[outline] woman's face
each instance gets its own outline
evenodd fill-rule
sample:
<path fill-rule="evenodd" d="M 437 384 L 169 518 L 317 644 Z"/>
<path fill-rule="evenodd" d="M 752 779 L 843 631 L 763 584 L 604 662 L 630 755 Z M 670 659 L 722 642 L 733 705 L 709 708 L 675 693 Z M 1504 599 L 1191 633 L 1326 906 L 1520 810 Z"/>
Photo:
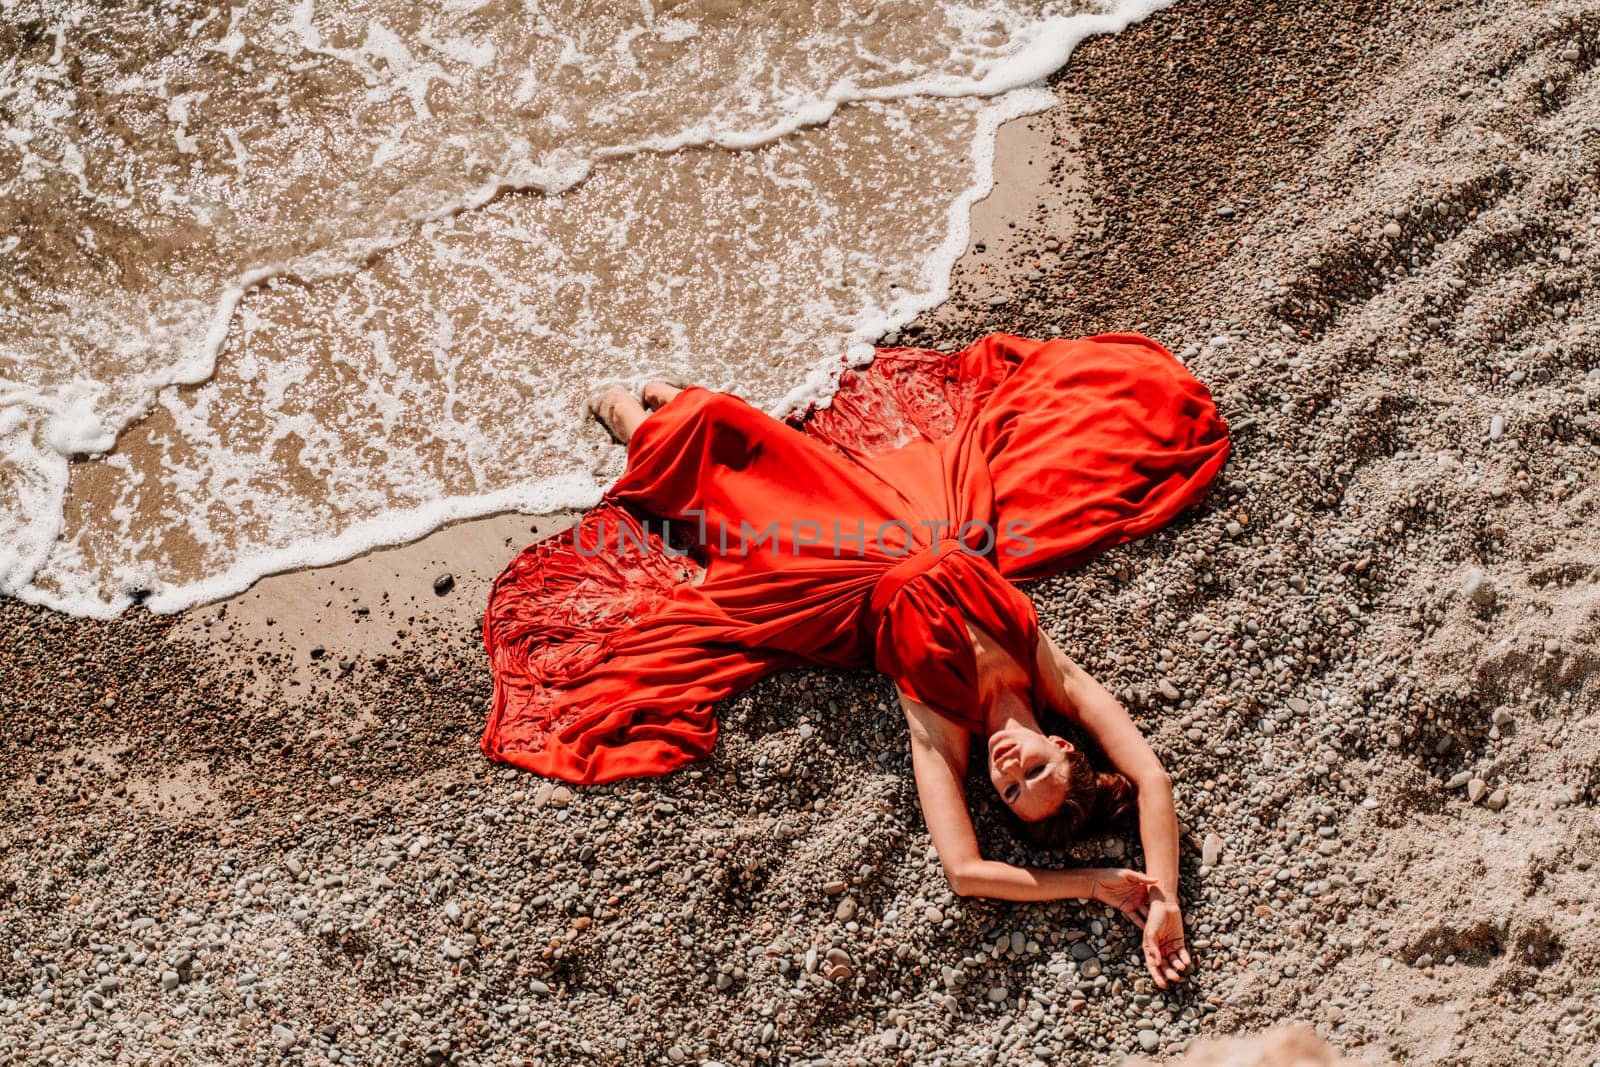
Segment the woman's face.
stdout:
<path fill-rule="evenodd" d="M 988 761 L 991 781 L 1003 800 L 1017 816 L 1026 821 L 1035 821 L 1047 817 L 1058 809 L 1067 790 L 1069 773 L 1065 756 L 1074 749 L 1071 743 L 1059 736 L 1047 736 L 1035 730 L 1013 726 L 993 734 L 988 741 Z"/>

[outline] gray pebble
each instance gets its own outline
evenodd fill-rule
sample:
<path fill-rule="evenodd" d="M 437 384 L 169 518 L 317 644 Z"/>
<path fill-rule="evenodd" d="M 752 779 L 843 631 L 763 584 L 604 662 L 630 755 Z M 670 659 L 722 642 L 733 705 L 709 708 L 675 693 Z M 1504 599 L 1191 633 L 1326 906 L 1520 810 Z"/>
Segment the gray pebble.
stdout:
<path fill-rule="evenodd" d="M 1493 582 L 1481 569 L 1471 568 L 1465 573 L 1461 587 L 1462 595 L 1478 607 L 1487 609 L 1493 606 L 1496 600 L 1497 592 Z"/>

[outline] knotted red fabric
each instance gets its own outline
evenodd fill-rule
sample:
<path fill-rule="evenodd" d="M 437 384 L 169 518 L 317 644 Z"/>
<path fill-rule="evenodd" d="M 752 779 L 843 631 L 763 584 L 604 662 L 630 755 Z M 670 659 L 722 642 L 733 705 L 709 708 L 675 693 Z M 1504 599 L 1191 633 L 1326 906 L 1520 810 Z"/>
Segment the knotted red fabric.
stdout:
<path fill-rule="evenodd" d="M 969 620 L 1032 669 L 1039 624 L 1030 600 L 1010 582 L 1071 570 L 1109 547 L 1149 534 L 1201 499 L 1230 453 L 1227 430 L 1208 391 L 1160 344 L 1133 333 L 1041 341 L 994 333 L 953 354 L 903 347 L 879 349 L 870 366 L 845 372 L 829 405 L 791 423 L 777 421 L 732 395 L 689 387 L 645 420 L 630 440 L 627 471 L 575 527 L 531 546 L 508 565 L 492 589 L 483 631 L 496 684 L 481 748 L 487 757 L 578 784 L 663 774 L 706 755 L 716 739 L 713 705 L 776 670 L 803 664 L 883 669 L 904 692 L 975 733 L 983 730 Z"/>

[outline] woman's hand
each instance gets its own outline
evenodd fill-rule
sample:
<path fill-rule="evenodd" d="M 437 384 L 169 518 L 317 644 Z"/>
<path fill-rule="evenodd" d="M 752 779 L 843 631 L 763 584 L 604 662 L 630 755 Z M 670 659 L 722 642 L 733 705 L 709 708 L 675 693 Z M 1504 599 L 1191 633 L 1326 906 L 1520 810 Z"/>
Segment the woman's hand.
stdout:
<path fill-rule="evenodd" d="M 1141 928 L 1145 928 L 1149 905 L 1149 893 L 1157 884 L 1157 879 L 1138 871 L 1125 868 L 1098 868 L 1093 871 L 1092 899 L 1115 907 Z"/>
<path fill-rule="evenodd" d="M 1181 981 L 1191 966 L 1191 961 L 1186 948 L 1181 911 L 1176 901 L 1168 899 L 1158 893 L 1146 905 L 1146 920 L 1143 924 L 1143 949 L 1147 966 L 1158 988 L 1165 989 L 1169 984 Z"/>

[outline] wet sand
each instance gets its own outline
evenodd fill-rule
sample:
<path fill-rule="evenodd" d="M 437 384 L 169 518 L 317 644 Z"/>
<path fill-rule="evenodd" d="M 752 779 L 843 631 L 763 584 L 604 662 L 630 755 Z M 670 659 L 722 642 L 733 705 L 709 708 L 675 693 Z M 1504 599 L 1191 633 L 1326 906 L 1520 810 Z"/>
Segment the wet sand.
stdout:
<path fill-rule="evenodd" d="M 1133 928 L 1104 909 L 1074 902 L 1023 906 L 953 897 L 927 845 L 888 682 L 867 673 L 793 672 L 726 703 L 718 751 L 700 768 L 656 780 L 574 791 L 484 762 L 475 747 L 489 688 L 477 629 L 489 581 L 521 545 L 565 520 L 502 515 L 340 566 L 264 579 L 243 596 L 182 615 L 87 622 L 0 602 L 0 1062 L 253 1062 L 282 1049 L 311 1061 L 374 1063 L 1101 1063 L 1178 1054 L 1196 1039 L 1304 1022 L 1351 1059 L 1588 1064 L 1600 1035 L 1594 863 L 1600 862 L 1600 677 L 1600 348 L 1600 191 L 1595 180 L 1600 19 L 1577 4 L 1342 2 L 1185 5 L 1083 48 L 1050 86 L 1062 103 L 1003 135 L 1002 187 L 981 207 L 950 299 L 896 339 L 949 349 L 991 329 L 1034 335 L 1143 330 L 1169 346 L 1214 391 L 1236 450 L 1208 501 L 1164 532 L 1030 589 L 1053 636 L 1128 705 L 1173 773 L 1185 832 L 1182 893 L 1197 975 L 1165 995 L 1144 976 Z M 980 829 L 996 858 L 1031 858 L 1002 833 L 997 805 L 974 783 Z M 1139 864 L 1137 839 L 1084 842 L 1077 861 Z"/>

